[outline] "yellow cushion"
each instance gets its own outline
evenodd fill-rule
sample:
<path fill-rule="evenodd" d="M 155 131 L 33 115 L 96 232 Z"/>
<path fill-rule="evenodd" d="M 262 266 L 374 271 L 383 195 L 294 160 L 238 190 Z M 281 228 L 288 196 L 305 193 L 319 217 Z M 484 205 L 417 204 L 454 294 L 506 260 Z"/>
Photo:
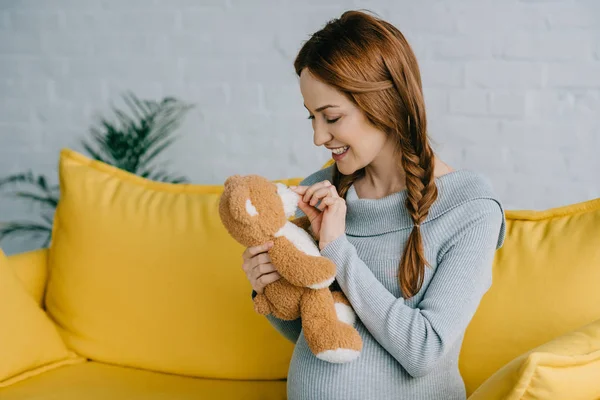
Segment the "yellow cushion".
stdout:
<path fill-rule="evenodd" d="M 277 400 L 286 399 L 286 381 L 242 381 L 193 378 L 147 371 L 92 362 L 56 369 L 39 376 L 4 389 L 0 389 L 0 399 L 5 400 L 38 400 L 49 399 L 72 400 L 188 400 L 207 399 L 232 400 Z"/>
<path fill-rule="evenodd" d="M 4 387 L 65 364 L 83 361 L 68 350 L 51 321 L 26 290 L 8 265 L 8 260 L 0 249 L 0 387 Z"/>
<path fill-rule="evenodd" d="M 600 398 L 600 319 L 579 329 L 561 336 L 515 359 L 498 371 L 473 393 L 469 400 L 523 400 L 546 399 L 579 399 L 583 400 Z"/>
<path fill-rule="evenodd" d="M 41 307 L 47 278 L 47 263 L 48 249 L 44 248 L 12 255 L 8 257 L 9 265 L 15 274 L 29 293 Z"/>
<path fill-rule="evenodd" d="M 67 344 L 75 351 L 93 360 L 196 377 L 242 379 L 277 379 L 286 377 L 293 346 L 274 330 L 264 317 L 254 313 L 250 285 L 241 269 L 243 248 L 230 237 L 219 219 L 218 204 L 222 187 L 153 182 L 96 161 L 65 148 L 61 153 L 59 172 L 62 195 L 56 213 L 49 259 L 50 271 L 46 299 L 47 311 L 56 322 Z M 297 179 L 284 182 L 291 185 L 299 183 Z"/>
<path fill-rule="evenodd" d="M 459 360 L 459 366 L 469 394 L 500 368 L 519 355 L 568 332 L 600 318 L 600 291 L 597 286 L 600 281 L 600 248 L 596 239 L 600 237 L 600 199 L 544 211 L 517 211 L 507 212 L 507 236 L 503 248 L 498 251 L 493 265 L 493 285 L 484 297 L 466 332 Z"/>

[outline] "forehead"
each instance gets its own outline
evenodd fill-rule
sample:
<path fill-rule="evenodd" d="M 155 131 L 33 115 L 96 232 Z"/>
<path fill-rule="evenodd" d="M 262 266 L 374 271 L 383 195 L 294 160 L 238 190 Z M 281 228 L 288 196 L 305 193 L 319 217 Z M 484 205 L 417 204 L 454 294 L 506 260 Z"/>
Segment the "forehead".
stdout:
<path fill-rule="evenodd" d="M 308 109 L 312 111 L 326 104 L 330 104 L 342 106 L 348 104 L 348 99 L 339 91 L 335 88 L 319 80 L 305 68 L 301 73 L 300 78 L 300 89 L 304 99 L 304 103 Z"/>

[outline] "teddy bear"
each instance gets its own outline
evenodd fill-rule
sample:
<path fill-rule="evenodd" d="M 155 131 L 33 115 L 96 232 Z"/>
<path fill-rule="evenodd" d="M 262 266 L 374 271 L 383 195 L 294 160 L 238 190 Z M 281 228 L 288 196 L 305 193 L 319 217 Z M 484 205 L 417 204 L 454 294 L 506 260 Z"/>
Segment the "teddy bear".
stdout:
<path fill-rule="evenodd" d="M 302 330 L 310 350 L 318 359 L 333 363 L 345 363 L 357 359 L 362 349 L 362 340 L 354 325 L 357 316 L 343 292 L 329 288 L 335 279 L 336 267 L 332 261 L 321 255 L 317 243 L 310 233 L 310 222 L 306 216 L 292 219 L 296 212 L 300 196 L 284 184 L 273 182 L 259 175 L 235 175 L 227 178 L 219 202 L 219 212 L 222 223 L 234 240 L 246 247 L 261 245 L 269 241 L 275 243 L 268 252 L 274 267 L 282 278 L 267 285 L 262 293 L 254 297 L 254 309 L 258 314 L 271 315 L 283 320 L 294 320 L 301 316 Z"/>

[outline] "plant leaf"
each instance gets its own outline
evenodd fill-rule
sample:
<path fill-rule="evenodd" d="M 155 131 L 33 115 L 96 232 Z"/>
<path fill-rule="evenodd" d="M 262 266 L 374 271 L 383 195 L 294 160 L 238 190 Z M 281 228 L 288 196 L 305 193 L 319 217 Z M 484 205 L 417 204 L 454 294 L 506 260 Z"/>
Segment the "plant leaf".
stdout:
<path fill-rule="evenodd" d="M 161 153 L 173 143 L 176 139 L 175 137 L 167 139 L 147 154 L 143 155 L 141 159 L 140 160 L 140 166 L 146 166 L 150 164 L 153 159 Z"/>
<path fill-rule="evenodd" d="M 44 235 L 51 235 L 51 227 L 35 223 L 29 222 L 11 222 L 13 223 L 0 224 L 0 241 L 8 237 L 23 235 L 27 235 L 27 234 L 35 236 Z"/>
<path fill-rule="evenodd" d="M 104 161 L 103 157 L 86 142 L 85 141 L 81 141 L 81 143 L 84 148 L 91 157 L 96 160 L 104 162 Z"/>
<path fill-rule="evenodd" d="M 48 194 L 45 196 L 41 196 L 33 193 L 18 191 L 20 192 L 11 193 L 12 196 L 22 198 L 48 206 L 54 209 L 58 204 L 58 198 L 53 197 Z"/>
<path fill-rule="evenodd" d="M 0 180 L 0 188 L 5 185 L 12 184 L 22 183 L 26 183 L 36 185 L 36 181 L 31 171 L 24 173 L 11 175 L 7 177 Z"/>
<path fill-rule="evenodd" d="M 59 185 L 48 186 L 47 179 L 44 175 L 34 176 L 32 172 L 29 171 L 25 173 L 16 174 L 9 176 L 5 178 L 0 181 L 0 187 L 11 184 L 18 185 L 23 183 L 30 185 L 34 188 L 46 194 L 46 197 L 58 200 Z M 28 195 L 22 196 L 23 197 L 31 197 Z M 37 195 L 31 194 L 35 197 Z"/>
<path fill-rule="evenodd" d="M 124 101 L 127 105 L 130 108 L 137 118 L 139 120 L 145 119 L 147 116 L 147 111 L 142 107 L 141 103 L 133 93 L 129 92 L 123 96 Z"/>

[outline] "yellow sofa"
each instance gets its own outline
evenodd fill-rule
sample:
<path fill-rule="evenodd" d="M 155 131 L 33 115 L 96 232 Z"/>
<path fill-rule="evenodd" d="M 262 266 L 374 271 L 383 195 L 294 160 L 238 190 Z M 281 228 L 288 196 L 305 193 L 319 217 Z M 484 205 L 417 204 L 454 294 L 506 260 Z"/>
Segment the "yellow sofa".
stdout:
<path fill-rule="evenodd" d="M 249 285 L 240 267 L 241 247 L 230 238 L 219 221 L 217 209 L 221 186 L 179 185 L 151 182 L 66 149 L 61 152 L 59 167 L 61 198 L 55 217 L 50 247 L 5 257 L 0 251 L 0 399 L 285 399 L 286 370 L 294 347 L 253 311 Z M 494 262 L 494 280 L 466 332 L 459 363 L 470 399 L 600 399 L 600 217 L 600 199 L 544 211 L 507 211 L 507 237 Z M 300 179 L 282 180 L 295 185 Z"/>

